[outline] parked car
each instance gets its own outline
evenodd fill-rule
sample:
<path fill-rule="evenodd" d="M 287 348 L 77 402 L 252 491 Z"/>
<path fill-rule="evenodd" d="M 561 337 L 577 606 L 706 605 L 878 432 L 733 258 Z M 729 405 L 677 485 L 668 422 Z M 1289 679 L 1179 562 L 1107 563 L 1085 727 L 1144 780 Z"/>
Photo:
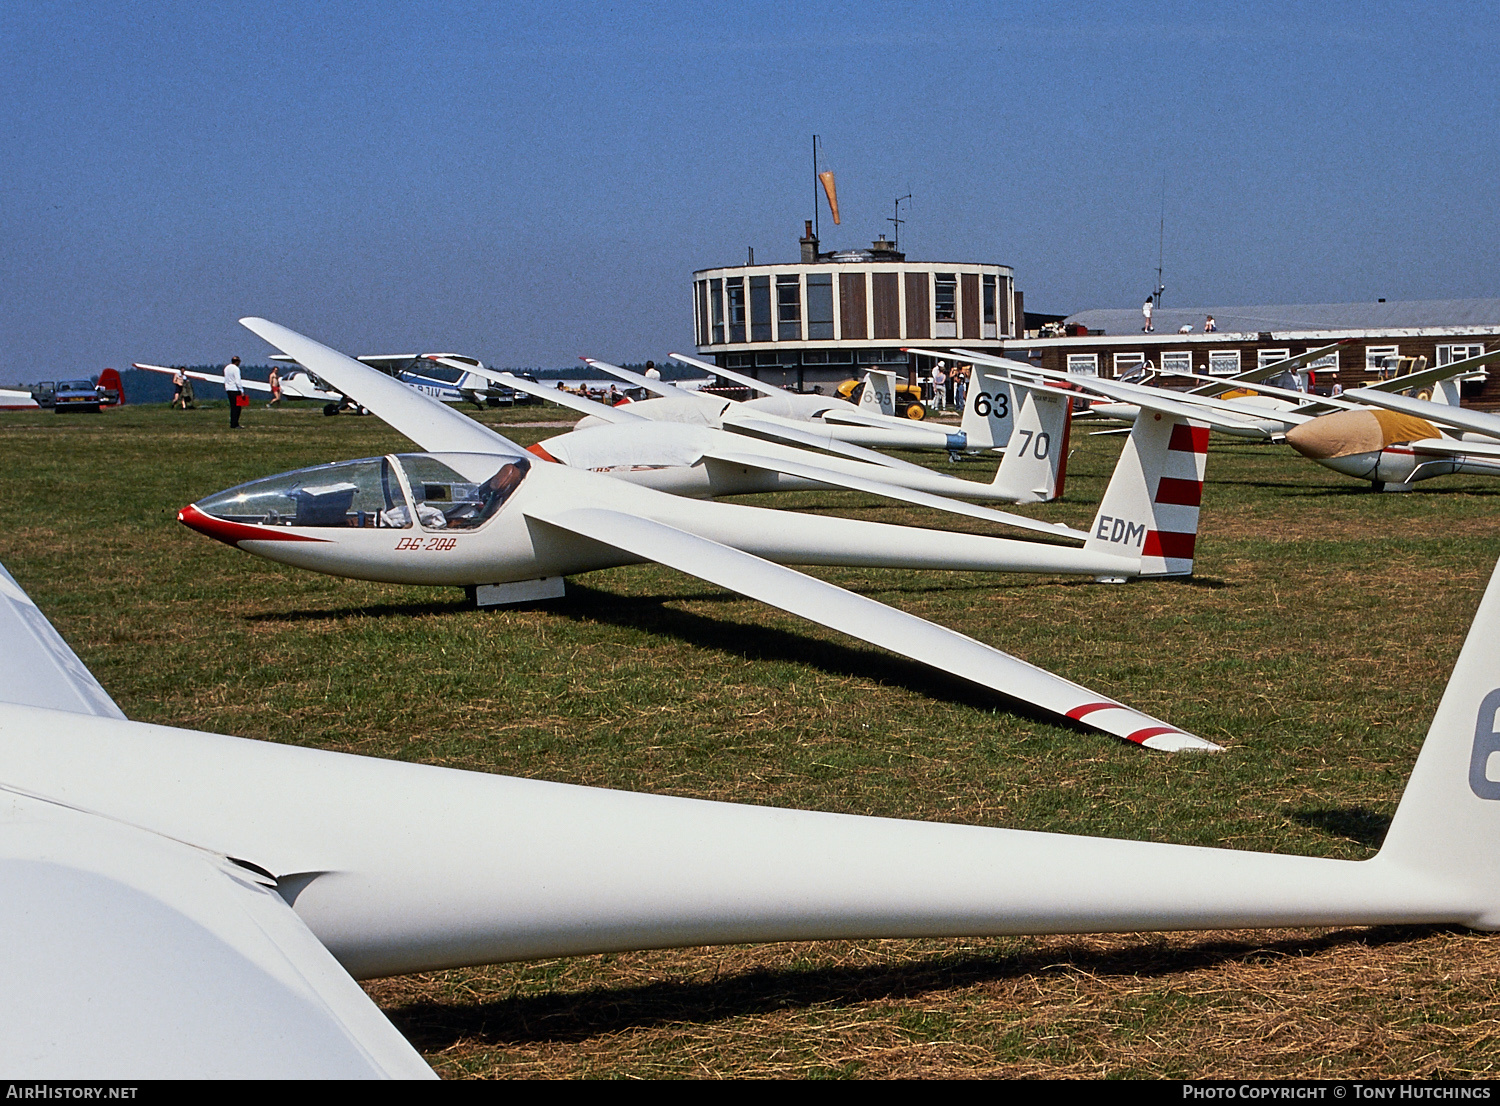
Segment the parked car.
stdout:
<path fill-rule="evenodd" d="M 56 413 L 79 411 L 98 413 L 101 409 L 102 397 L 92 381 L 86 379 L 59 382 L 54 393 L 53 407 Z"/>

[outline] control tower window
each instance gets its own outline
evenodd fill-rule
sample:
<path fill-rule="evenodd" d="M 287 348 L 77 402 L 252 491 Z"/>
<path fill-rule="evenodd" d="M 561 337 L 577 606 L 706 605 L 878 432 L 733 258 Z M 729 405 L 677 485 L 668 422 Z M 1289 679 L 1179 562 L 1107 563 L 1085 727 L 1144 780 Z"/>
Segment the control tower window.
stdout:
<path fill-rule="evenodd" d="M 934 338 L 957 337 L 956 326 L 956 302 L 957 282 L 955 274 L 936 273 L 934 281 L 934 319 L 936 326 Z"/>
<path fill-rule="evenodd" d="M 796 275 L 788 276 L 777 276 L 777 341 L 800 341 L 802 337 L 801 332 L 801 297 L 800 280 Z"/>
<path fill-rule="evenodd" d="M 726 281 L 727 302 L 729 321 L 729 341 L 733 343 L 742 343 L 746 341 L 746 308 L 745 291 L 743 278 L 733 278 Z"/>
<path fill-rule="evenodd" d="M 809 274 L 807 278 L 807 340 L 832 340 L 834 336 L 833 324 L 834 320 L 833 311 L 832 278 L 831 273 Z"/>
<path fill-rule="evenodd" d="M 768 276 L 752 276 L 750 280 L 751 334 L 751 342 L 772 342 L 771 302 L 770 281 Z"/>

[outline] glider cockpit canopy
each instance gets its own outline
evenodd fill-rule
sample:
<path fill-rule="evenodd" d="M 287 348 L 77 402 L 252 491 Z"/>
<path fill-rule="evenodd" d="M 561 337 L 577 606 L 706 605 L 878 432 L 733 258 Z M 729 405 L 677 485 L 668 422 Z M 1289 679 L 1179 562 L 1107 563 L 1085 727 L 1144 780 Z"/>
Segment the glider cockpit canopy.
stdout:
<path fill-rule="evenodd" d="M 210 496 L 195 504 L 202 513 L 230 522 L 270 526 L 409 528 L 415 519 L 425 530 L 477 529 L 494 516 L 524 479 L 532 464 L 525 456 L 450 454 L 402 454 L 325 464 L 252 481 Z"/>

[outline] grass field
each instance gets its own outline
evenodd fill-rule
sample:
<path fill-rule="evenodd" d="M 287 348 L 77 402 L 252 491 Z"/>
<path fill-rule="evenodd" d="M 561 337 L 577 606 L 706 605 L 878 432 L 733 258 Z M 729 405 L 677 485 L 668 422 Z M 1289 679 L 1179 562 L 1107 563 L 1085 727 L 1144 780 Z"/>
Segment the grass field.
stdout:
<path fill-rule="evenodd" d="M 566 599 L 525 610 L 469 610 L 460 591 L 342 581 L 265 563 L 188 531 L 174 520 L 180 506 L 240 481 L 315 463 L 412 448 L 376 419 L 254 407 L 233 436 L 224 409 L 123 408 L 96 416 L 0 415 L 6 481 L 0 501 L 0 557 L 131 718 L 283 742 L 553 780 L 764 804 L 1360 859 L 1377 849 L 1500 547 L 1500 484 L 1446 477 L 1411 495 L 1375 495 L 1280 448 L 1213 440 L 1194 580 L 1109 587 L 1045 577 L 851 570 L 818 575 L 974 636 L 1228 747 L 1218 756 L 1162 755 L 1018 714 L 986 693 L 664 568 L 635 566 L 570 580 Z M 596 956 L 375 981 L 366 989 L 446 1076 L 1493 1076 L 1500 1069 L 1499 938 L 1440 927 L 1052 938 L 793 944 Z M 1086 527 L 1122 441 L 1075 433 L 1066 501 L 1030 512 Z M 983 532 L 983 526 L 832 492 L 781 496 L 775 505 Z M 558 432 L 555 407 L 483 414 L 524 445 Z M 993 465 L 968 461 L 962 473 L 986 477 Z"/>

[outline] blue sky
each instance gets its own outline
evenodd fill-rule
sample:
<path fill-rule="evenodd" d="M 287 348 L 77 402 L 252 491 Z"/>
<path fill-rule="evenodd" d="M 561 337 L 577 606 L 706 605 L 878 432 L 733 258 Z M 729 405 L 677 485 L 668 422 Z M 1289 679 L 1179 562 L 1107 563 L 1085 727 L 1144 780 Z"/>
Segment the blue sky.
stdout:
<path fill-rule="evenodd" d="M 636 361 L 691 344 L 690 272 L 713 265 L 791 259 L 811 202 L 809 136 L 818 132 L 839 184 L 843 226 L 823 217 L 824 246 L 855 248 L 888 231 L 893 198 L 912 192 L 901 243 L 913 257 L 1009 263 L 1033 311 L 1136 305 L 1152 285 L 1164 193 L 1167 305 L 1500 296 L 1498 9 L 1493 5 L 819 3 L 815 4 L 11 3 L 0 7 L 2 112 L 0 381 L 91 373 L 134 360 L 214 361 L 269 352 L 234 320 L 259 313 L 355 353 L 446 348 L 513 365 L 563 366 L 581 354 Z"/>

